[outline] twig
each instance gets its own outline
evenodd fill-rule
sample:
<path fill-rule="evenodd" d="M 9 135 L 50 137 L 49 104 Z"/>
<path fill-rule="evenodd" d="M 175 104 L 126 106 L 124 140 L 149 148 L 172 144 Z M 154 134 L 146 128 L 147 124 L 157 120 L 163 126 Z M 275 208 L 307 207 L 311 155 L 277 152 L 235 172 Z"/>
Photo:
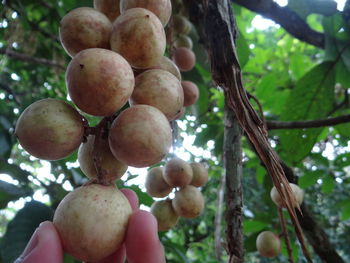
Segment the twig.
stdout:
<path fill-rule="evenodd" d="M 286 246 L 288 255 L 288 259 L 290 263 L 294 263 L 292 252 L 292 250 L 290 242 L 289 235 L 287 230 L 286 223 L 283 213 L 282 208 L 279 207 L 278 209 L 279 217 L 281 225 L 281 227 L 282 231 Z"/>
<path fill-rule="evenodd" d="M 226 176 L 224 173 L 221 175 L 221 179 L 220 186 L 217 198 L 217 207 L 215 215 L 215 252 L 217 260 L 220 261 L 221 259 L 222 250 L 221 229 L 223 206 L 226 180 Z"/>

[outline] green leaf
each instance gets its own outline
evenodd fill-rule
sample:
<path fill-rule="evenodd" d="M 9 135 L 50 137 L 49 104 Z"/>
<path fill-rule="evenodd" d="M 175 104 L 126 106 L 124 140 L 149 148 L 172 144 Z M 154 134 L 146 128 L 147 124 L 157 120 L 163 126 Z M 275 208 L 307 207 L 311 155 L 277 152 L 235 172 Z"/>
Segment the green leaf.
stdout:
<path fill-rule="evenodd" d="M 142 191 L 139 187 L 140 186 L 134 185 L 130 185 L 132 186 L 125 186 L 125 188 L 128 188 L 134 191 L 137 195 L 139 200 L 139 204 L 142 204 L 150 207 L 154 201 L 148 194 Z"/>
<path fill-rule="evenodd" d="M 9 175 L 15 179 L 19 181 L 24 183 L 28 183 L 29 181 L 27 177 L 29 174 L 29 173 L 23 170 L 18 166 L 14 164 L 10 164 L 8 163 L 4 160 L 0 159 L 0 173 L 8 174 Z"/>
<path fill-rule="evenodd" d="M 350 219 L 350 199 L 348 199 L 341 203 L 343 203 L 343 204 L 341 208 L 341 214 L 340 219 L 344 221 Z"/>
<path fill-rule="evenodd" d="M 21 197 L 22 197 L 33 194 L 31 193 L 33 192 L 28 191 L 14 185 L 0 180 L 0 209 L 4 208 L 6 207 L 8 202 L 15 200 L 16 200 Z"/>
<path fill-rule="evenodd" d="M 269 225 L 265 222 L 263 222 L 251 219 L 251 220 L 248 219 L 243 221 L 243 229 L 244 233 L 260 232 L 261 231 Z"/>
<path fill-rule="evenodd" d="M 335 64 L 332 62 L 325 62 L 318 65 L 305 74 L 297 83 L 295 88 L 291 92 L 286 102 L 284 110 L 281 119 L 285 121 L 308 120 L 313 120 L 322 118 L 327 116 L 328 112 L 332 109 L 334 98 L 335 70 Z M 317 140 L 318 135 L 322 132 L 323 128 L 314 128 L 310 129 L 288 130 L 279 131 L 280 139 L 280 147 L 282 158 L 294 165 L 298 163 L 306 157 L 310 152 Z"/>
<path fill-rule="evenodd" d="M 2 241 L 0 245 L 1 256 L 4 262 L 5 263 L 13 263 L 16 258 L 21 254 L 29 240 L 35 230 L 39 225 L 42 221 L 52 220 L 53 216 L 53 210 L 45 205 L 41 203 L 36 201 L 31 201 L 33 202 L 26 203 L 25 207 L 19 211 L 11 222 L 9 222 L 6 232 Z"/>
<path fill-rule="evenodd" d="M 335 181 L 333 177 L 329 175 L 326 175 L 325 179 L 324 177 L 323 179 L 321 187 L 321 191 L 324 193 L 329 193 L 333 192 L 335 185 Z"/>
<path fill-rule="evenodd" d="M 236 47 L 238 55 L 239 62 L 242 69 L 243 69 L 247 62 L 248 62 L 250 54 L 251 54 L 248 44 L 244 37 L 242 33 L 239 33 L 236 43 Z"/>
<path fill-rule="evenodd" d="M 322 177 L 324 175 L 324 171 L 318 170 L 314 171 L 309 171 L 304 175 L 300 177 L 298 183 L 300 187 L 304 189 L 311 186 L 315 185 L 318 179 Z"/>

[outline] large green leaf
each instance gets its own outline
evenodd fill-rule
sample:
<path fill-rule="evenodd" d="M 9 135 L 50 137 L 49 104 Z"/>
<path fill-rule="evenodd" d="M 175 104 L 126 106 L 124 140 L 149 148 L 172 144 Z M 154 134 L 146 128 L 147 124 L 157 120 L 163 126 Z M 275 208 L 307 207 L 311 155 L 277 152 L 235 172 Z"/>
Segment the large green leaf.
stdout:
<path fill-rule="evenodd" d="M 4 263 L 13 263 L 16 258 L 21 254 L 34 231 L 39 225 L 42 221 L 52 220 L 53 216 L 53 210 L 45 205 L 37 201 L 33 201 L 26 204 L 25 207 L 18 212 L 15 217 L 8 225 L 7 230 L 3 239 L 0 245 L 1 256 Z"/>
<path fill-rule="evenodd" d="M 10 164 L 4 160 L 2 159 L 0 159 L 0 173 L 8 174 L 9 175 L 15 179 L 19 181 L 24 183 L 28 183 L 29 182 L 28 177 L 29 173 L 23 170 L 18 166 L 14 164 Z"/>
<path fill-rule="evenodd" d="M 287 100 L 281 119 L 285 121 L 310 120 L 318 119 L 326 117 L 331 110 L 333 105 L 334 99 L 335 67 L 335 63 L 331 62 L 325 62 L 313 68 L 298 81 L 295 88 L 291 92 Z M 292 164 L 295 164 L 299 162 L 309 154 L 323 128 L 311 128 L 313 129 L 299 130 L 284 130 L 279 132 L 281 142 L 280 145 L 281 154 L 285 160 Z"/>
<path fill-rule="evenodd" d="M 19 199 L 18 198 L 27 196 L 32 194 L 32 192 L 19 187 L 14 185 L 0 180 L 0 209 L 4 208 L 6 207 L 8 202 L 15 200 Z"/>

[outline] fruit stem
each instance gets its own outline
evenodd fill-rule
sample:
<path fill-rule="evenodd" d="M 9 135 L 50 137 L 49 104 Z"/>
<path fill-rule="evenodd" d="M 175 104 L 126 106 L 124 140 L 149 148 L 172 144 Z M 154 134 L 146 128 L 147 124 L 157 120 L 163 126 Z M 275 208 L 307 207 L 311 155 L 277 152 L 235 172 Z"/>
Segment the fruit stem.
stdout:
<path fill-rule="evenodd" d="M 288 260 L 290 263 L 294 263 L 292 252 L 292 250 L 290 242 L 289 236 L 286 225 L 286 221 L 284 217 L 282 208 L 278 208 L 279 217 L 281 225 L 282 233 L 282 234 L 284 238 L 287 250 L 288 256 Z"/>

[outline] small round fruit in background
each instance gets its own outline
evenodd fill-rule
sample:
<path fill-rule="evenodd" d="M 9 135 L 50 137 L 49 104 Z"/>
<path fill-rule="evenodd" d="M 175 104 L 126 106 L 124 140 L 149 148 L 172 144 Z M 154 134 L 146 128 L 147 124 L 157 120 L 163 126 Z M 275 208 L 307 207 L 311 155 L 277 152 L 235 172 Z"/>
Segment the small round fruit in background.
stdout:
<path fill-rule="evenodd" d="M 302 201 L 303 203 L 304 192 L 298 185 L 291 183 L 289 183 L 290 186 L 298 204 L 301 205 Z M 270 196 L 272 200 L 278 207 L 285 208 L 285 206 L 284 206 L 280 195 L 277 190 L 275 186 L 271 189 Z"/>
<path fill-rule="evenodd" d="M 193 42 L 191 38 L 186 35 L 179 35 L 174 42 L 174 46 L 177 48 L 183 47 L 191 49 L 193 48 Z"/>
<path fill-rule="evenodd" d="M 262 256 L 270 258 L 277 256 L 280 253 L 281 249 L 281 245 L 280 238 L 272 232 L 270 231 L 264 231 L 259 234 L 256 240 L 256 246 L 258 251 Z"/>
<path fill-rule="evenodd" d="M 195 187 L 191 185 L 186 186 L 175 193 L 175 197 L 172 202 L 174 210 L 175 210 L 176 214 L 182 217 L 189 218 L 193 218 L 199 216 L 202 211 L 203 211 L 204 207 L 204 200 L 203 196 L 199 190 Z"/>
<path fill-rule="evenodd" d="M 97 172 L 94 161 L 94 151 L 96 151 L 97 156 L 100 160 L 101 171 L 104 175 L 104 179 L 111 182 L 119 179 L 123 176 L 129 166 L 116 159 L 110 150 L 109 146 L 108 139 L 100 138 L 96 149 L 94 149 L 95 135 L 91 135 L 87 137 L 87 141 L 81 144 L 79 148 L 78 155 L 78 160 L 80 167 L 83 172 L 88 178 L 93 179 L 97 178 Z"/>
<path fill-rule="evenodd" d="M 193 176 L 192 180 L 190 184 L 194 186 L 199 187 L 204 186 L 208 181 L 208 172 L 206 168 L 201 163 L 193 162 L 195 163 L 190 163 L 193 172 Z"/>
<path fill-rule="evenodd" d="M 163 177 L 163 173 L 164 169 L 163 167 L 154 167 L 149 170 L 147 174 L 146 179 L 145 185 L 146 191 L 150 196 L 160 198 L 165 197 L 172 191 L 173 187 L 169 186 L 166 182 Z"/>
<path fill-rule="evenodd" d="M 53 221 L 61 240 L 64 251 L 65 251 L 77 259 L 88 262 L 96 262 L 102 260 L 116 251 L 123 243 L 130 215 L 132 214 L 132 210 L 128 200 L 121 191 L 114 186 L 105 186 L 97 184 L 91 184 L 91 185 L 79 187 L 69 194 L 61 201 L 56 210 L 54 216 Z"/>
<path fill-rule="evenodd" d="M 186 72 L 192 70 L 196 62 L 196 58 L 194 53 L 191 49 L 183 47 L 180 48 L 177 48 L 174 53 L 172 58 L 173 60 L 180 70 L 181 71 Z"/>
<path fill-rule="evenodd" d="M 165 180 L 170 186 L 175 187 L 183 187 L 187 185 L 191 182 L 193 176 L 193 172 L 191 166 L 185 161 L 179 158 L 172 158 L 171 160 L 167 162 L 164 168 L 164 172 L 163 175 Z"/>
<path fill-rule="evenodd" d="M 15 134 L 23 148 L 32 155 L 38 158 L 46 160 L 57 160 L 62 159 L 68 156 L 78 148 L 83 139 L 84 131 L 82 116 L 70 105 L 64 101 L 55 99 L 47 98 L 35 102 L 28 106 L 21 114 L 16 123 Z"/>
<path fill-rule="evenodd" d="M 93 5 L 94 3 L 94 8 L 96 9 L 107 16 L 110 20 L 112 23 L 120 14 L 120 0 L 94 0 Z"/>
<path fill-rule="evenodd" d="M 60 23 L 59 35 L 62 45 L 67 53 L 72 57 L 79 52 L 85 49 L 92 48 L 103 48 L 108 49 L 110 45 L 109 41 L 112 28 L 112 24 L 108 18 L 102 13 L 92 8 L 86 7 L 81 7 L 73 10 L 63 17 Z"/>
<path fill-rule="evenodd" d="M 126 60 L 118 54 L 109 50 L 97 48 L 91 48 L 79 52 L 72 60 L 69 64 L 66 73 L 66 81 L 69 95 L 78 108 L 91 115 L 98 116 L 108 116 L 112 115 L 118 110 L 126 104 L 133 91 L 135 81 L 132 69 Z"/>
<path fill-rule="evenodd" d="M 142 168 L 153 165 L 157 163 L 169 152 L 172 142 L 172 136 L 170 124 L 164 114 L 156 108 L 148 105 L 135 105 L 121 112 L 117 118 L 113 122 L 109 132 L 109 144 L 114 157 L 130 166 Z"/>
<path fill-rule="evenodd" d="M 175 226 L 177 222 L 179 217 L 178 216 L 175 212 L 172 206 L 172 200 L 168 199 L 167 200 L 163 200 L 154 202 L 151 207 L 151 213 L 156 217 L 158 225 L 158 231 L 166 231 L 170 229 Z"/>
<path fill-rule="evenodd" d="M 121 0 L 120 3 L 120 8 L 122 13 L 129 9 L 134 8 L 144 8 L 149 10 L 155 14 L 159 19 L 164 27 L 166 26 L 170 18 L 172 12 L 172 8 L 171 1 L 169 0 Z"/>
<path fill-rule="evenodd" d="M 174 15 L 173 18 L 173 24 L 174 32 L 177 34 L 184 34 L 184 35 L 188 34 L 191 30 L 191 24 L 189 20 L 185 17 L 181 15 Z"/>
<path fill-rule="evenodd" d="M 199 90 L 196 84 L 190 81 L 182 81 L 181 83 L 184 93 L 184 106 L 186 107 L 195 104 L 199 97 Z"/>
<path fill-rule="evenodd" d="M 158 60 L 163 56 L 166 46 L 166 38 L 164 29 L 159 19 L 149 10 L 142 8 L 133 8 L 127 10 L 116 19 L 113 25 L 110 42 L 112 50 L 120 54 L 135 68 L 148 68 L 156 65 Z"/>

